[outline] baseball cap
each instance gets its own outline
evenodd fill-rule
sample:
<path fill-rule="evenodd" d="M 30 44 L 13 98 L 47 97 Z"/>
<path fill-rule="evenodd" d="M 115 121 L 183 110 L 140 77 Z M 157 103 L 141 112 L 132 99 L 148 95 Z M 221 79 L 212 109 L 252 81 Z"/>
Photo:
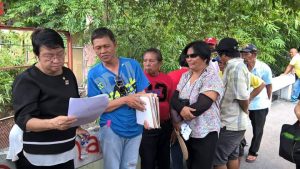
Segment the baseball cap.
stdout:
<path fill-rule="evenodd" d="M 205 43 L 215 45 L 217 44 L 217 39 L 213 37 L 209 37 L 211 38 L 205 38 L 204 41 Z"/>
<path fill-rule="evenodd" d="M 221 39 L 216 49 L 218 53 L 224 52 L 228 52 L 232 53 L 234 52 L 238 52 L 238 42 L 233 38 L 224 38 L 222 39 Z"/>
<path fill-rule="evenodd" d="M 257 50 L 256 46 L 252 44 L 248 44 L 243 48 L 242 48 L 241 52 L 256 52 Z"/>

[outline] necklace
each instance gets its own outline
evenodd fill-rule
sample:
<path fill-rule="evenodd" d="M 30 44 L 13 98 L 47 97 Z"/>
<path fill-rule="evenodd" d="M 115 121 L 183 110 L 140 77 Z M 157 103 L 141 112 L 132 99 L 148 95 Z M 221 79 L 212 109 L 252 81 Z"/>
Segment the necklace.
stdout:
<path fill-rule="evenodd" d="M 205 70 L 206 70 L 207 66 L 205 66 L 200 72 L 199 76 L 198 77 L 195 81 L 192 82 L 194 83 L 191 83 L 191 79 L 193 72 L 190 73 L 189 77 L 184 85 L 181 89 L 182 92 L 183 90 L 186 86 L 189 82 L 191 86 L 191 84 L 193 85 L 190 91 L 189 96 L 189 100 L 192 94 L 193 89 L 194 91 L 194 87 L 195 87 L 197 82 L 196 82 L 200 77 Z M 187 90 L 191 87 L 189 86 L 190 87 L 186 90 L 189 91 Z"/>

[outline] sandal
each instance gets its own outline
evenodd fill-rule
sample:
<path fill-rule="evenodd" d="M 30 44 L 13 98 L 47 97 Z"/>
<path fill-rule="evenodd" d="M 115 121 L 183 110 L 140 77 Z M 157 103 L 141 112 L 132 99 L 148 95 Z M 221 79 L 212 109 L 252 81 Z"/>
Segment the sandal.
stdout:
<path fill-rule="evenodd" d="M 249 155 L 248 155 L 246 159 L 246 162 L 251 163 L 255 162 L 257 158 L 257 156 Z"/>

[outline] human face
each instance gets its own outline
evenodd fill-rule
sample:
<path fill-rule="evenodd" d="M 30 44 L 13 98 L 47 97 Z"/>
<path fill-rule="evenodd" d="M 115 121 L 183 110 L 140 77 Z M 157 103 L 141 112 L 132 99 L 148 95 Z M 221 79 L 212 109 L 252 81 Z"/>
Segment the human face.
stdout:
<path fill-rule="evenodd" d="M 154 76 L 158 75 L 159 71 L 160 71 L 161 63 L 162 62 L 158 61 L 157 56 L 154 52 L 148 52 L 144 54 L 143 59 L 143 65 L 144 69 L 149 75 Z"/>
<path fill-rule="evenodd" d="M 107 63 L 111 62 L 114 57 L 115 57 L 116 53 L 116 47 L 117 47 L 116 43 L 115 43 L 107 36 L 105 36 L 101 38 L 97 38 L 93 40 L 93 48 L 96 54 L 102 62 Z"/>
<path fill-rule="evenodd" d="M 223 72 L 225 67 L 225 65 L 222 61 L 221 58 L 218 62 L 219 69 Z"/>
<path fill-rule="evenodd" d="M 290 51 L 290 56 L 293 57 L 297 54 L 297 50 L 294 48 L 293 47 Z"/>
<path fill-rule="evenodd" d="M 243 52 L 242 51 L 241 56 L 244 60 L 245 64 L 248 64 L 246 65 L 251 64 L 255 63 L 255 54 L 253 53 L 247 52 Z"/>
<path fill-rule="evenodd" d="M 209 49 L 212 51 L 215 51 L 216 45 L 214 44 L 210 44 L 212 43 L 208 44 L 209 45 Z"/>
<path fill-rule="evenodd" d="M 195 54 L 193 48 L 189 48 L 187 52 L 187 55 L 186 60 L 188 64 L 190 69 L 193 71 L 202 70 L 206 65 L 206 60 L 203 60 L 200 56 L 194 57 L 191 56 L 197 56 L 192 54 Z"/>
<path fill-rule="evenodd" d="M 219 53 L 220 57 L 220 62 L 218 62 L 222 64 L 223 65 L 219 65 L 219 66 L 221 71 L 221 67 L 220 66 L 223 66 L 223 70 L 224 69 L 229 59 L 230 58 L 223 53 Z"/>
<path fill-rule="evenodd" d="M 42 72 L 49 75 L 58 75 L 62 73 L 62 68 L 64 64 L 65 56 L 65 52 L 64 48 L 61 48 L 61 47 L 53 49 L 42 46 L 40 49 L 40 53 L 38 57 L 39 61 L 39 63 L 38 63 L 40 67 Z"/>

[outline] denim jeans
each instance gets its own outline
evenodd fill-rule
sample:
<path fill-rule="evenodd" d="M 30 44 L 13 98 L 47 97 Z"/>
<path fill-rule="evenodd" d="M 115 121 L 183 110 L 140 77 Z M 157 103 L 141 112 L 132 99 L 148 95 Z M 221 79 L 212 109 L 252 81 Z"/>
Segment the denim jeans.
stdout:
<path fill-rule="evenodd" d="M 99 140 L 101 145 L 103 156 L 104 168 L 107 169 L 136 169 L 137 165 L 140 142 L 141 142 L 142 134 L 132 138 L 125 138 L 118 135 L 114 133 L 110 127 L 104 126 L 100 128 L 99 136 Z"/>
<path fill-rule="evenodd" d="M 293 91 L 292 92 L 291 101 L 297 101 L 300 93 L 300 79 L 298 78 L 293 85 Z"/>

